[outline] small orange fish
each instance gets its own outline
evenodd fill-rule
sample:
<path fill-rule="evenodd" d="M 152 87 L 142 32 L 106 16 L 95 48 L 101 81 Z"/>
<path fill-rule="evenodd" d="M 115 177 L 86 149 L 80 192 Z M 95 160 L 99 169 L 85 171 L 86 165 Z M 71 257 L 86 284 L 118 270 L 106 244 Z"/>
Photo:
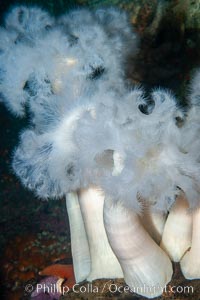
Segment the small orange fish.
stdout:
<path fill-rule="evenodd" d="M 67 280 L 66 283 L 69 288 L 72 288 L 75 283 L 75 279 L 73 265 L 58 264 L 54 264 L 44 268 L 41 272 L 40 270 L 39 275 L 46 276 L 55 276 L 59 278 L 62 278 Z"/>

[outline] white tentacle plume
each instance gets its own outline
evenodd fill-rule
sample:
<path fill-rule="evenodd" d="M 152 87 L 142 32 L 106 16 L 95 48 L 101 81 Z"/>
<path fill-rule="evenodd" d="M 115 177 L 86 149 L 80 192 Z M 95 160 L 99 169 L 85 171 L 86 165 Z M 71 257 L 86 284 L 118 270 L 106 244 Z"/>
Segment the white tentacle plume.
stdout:
<path fill-rule="evenodd" d="M 4 28 L 0 29 L 0 36 L 3 42 L 0 47 L 0 92 L 7 107 L 18 116 L 25 115 L 25 105 L 30 112 L 32 128 L 24 132 L 21 137 L 21 143 L 15 154 L 13 165 L 16 173 L 27 187 L 35 191 L 38 196 L 45 198 L 58 198 L 66 195 L 66 202 L 70 224 L 72 250 L 76 280 L 79 282 L 87 278 L 110 277 L 122 277 L 122 272 L 120 266 L 109 246 L 103 225 L 103 199 L 90 189 L 86 192 L 81 189 L 93 183 L 93 176 L 95 183 L 96 177 L 89 168 L 95 167 L 94 161 L 98 163 L 98 153 L 101 153 L 101 147 L 93 146 L 94 151 L 89 164 L 84 160 L 87 154 L 88 144 L 86 149 L 77 143 L 75 133 L 79 119 L 88 114 L 95 120 L 95 103 L 105 95 L 111 91 L 123 94 L 125 90 L 123 65 L 128 55 L 136 53 L 138 40 L 129 23 L 128 18 L 124 12 L 114 8 L 91 11 L 84 9 L 78 9 L 70 12 L 56 19 L 52 18 L 45 12 L 38 8 L 20 6 L 15 8 L 7 15 Z M 92 231 L 94 216 L 98 219 L 97 226 L 97 234 L 94 238 Z M 100 172 L 95 168 L 96 173 L 103 174 L 101 165 Z M 104 244 L 104 258 L 101 250 Z M 77 194 L 79 189 L 80 203 Z M 106 146 L 102 143 L 103 151 Z M 96 253 L 93 249 L 99 249 Z M 124 47 L 125 42 L 128 47 Z"/>
<path fill-rule="evenodd" d="M 149 298 L 153 298 L 162 294 L 162 292 L 166 284 L 171 280 L 172 272 L 172 265 L 169 258 L 160 247 L 156 244 L 143 227 L 139 216 L 135 213 L 129 211 L 120 204 L 113 203 L 111 199 L 107 198 L 105 201 L 104 210 L 104 223 L 110 244 L 120 263 L 124 274 L 124 278 L 126 282 L 132 290 L 139 294 Z"/>
<path fill-rule="evenodd" d="M 31 127 L 23 131 L 13 157 L 13 169 L 24 185 L 35 192 L 41 198 L 57 198 L 65 196 L 70 224 L 75 273 L 77 282 L 87 279 L 124 277 L 128 285 L 139 294 L 151 298 L 162 294 L 162 289 L 172 276 L 172 267 L 168 254 L 174 261 L 179 261 L 183 255 L 181 266 L 184 274 L 189 278 L 199 277 L 199 262 L 194 266 L 194 261 L 200 248 L 198 229 L 199 223 L 199 209 L 191 215 L 186 211 L 199 207 L 200 183 L 200 111 L 199 72 L 192 83 L 189 108 L 187 114 L 179 108 L 173 95 L 166 90 L 156 89 L 146 98 L 143 89 L 135 87 L 131 89 L 126 83 L 125 72 L 125 64 L 129 55 L 136 53 L 138 41 L 137 35 L 132 29 L 124 12 L 113 8 L 90 11 L 86 9 L 72 11 L 58 18 L 52 18 L 40 9 L 20 6 L 13 9 L 7 16 L 4 26 L 0 28 L 0 39 L 3 41 L 0 46 L 0 95 L 11 112 L 21 117 L 28 111 L 30 117 Z M 178 118 L 183 121 L 181 127 L 177 122 Z M 161 244 L 166 253 L 158 245 L 162 237 Z M 191 250 L 185 254 L 191 242 Z M 184 193 L 180 197 L 180 190 Z"/>

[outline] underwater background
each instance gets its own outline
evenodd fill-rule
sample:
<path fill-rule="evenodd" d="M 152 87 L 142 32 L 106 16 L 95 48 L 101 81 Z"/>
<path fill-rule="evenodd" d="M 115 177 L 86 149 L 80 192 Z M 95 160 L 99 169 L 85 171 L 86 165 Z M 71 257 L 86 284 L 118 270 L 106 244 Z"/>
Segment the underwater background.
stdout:
<path fill-rule="evenodd" d="M 30 292 L 26 290 L 27 284 L 35 285 L 41 278 L 37 272 L 54 263 L 72 263 L 70 248 L 70 238 L 69 227 L 65 205 L 65 199 L 54 201 L 42 201 L 34 196 L 31 192 L 23 188 L 20 182 L 14 175 L 11 168 L 12 154 L 18 142 L 20 130 L 28 123 L 28 119 L 19 120 L 11 116 L 7 109 L 0 102 L 0 225 L 0 250 L 1 254 L 0 299 L 13 300 L 30 299 Z M 66 0 L 4 1 L 0 0 L 0 21 L 2 25 L 6 14 L 13 5 L 23 4 L 30 5 L 38 5 L 48 11 L 53 15 L 59 15 L 71 9 L 78 7 L 88 7 L 92 9 L 102 6 L 116 6 L 126 10 L 130 15 L 130 19 L 141 39 L 140 50 L 136 58 L 130 62 L 126 70 L 127 76 L 132 83 L 142 84 L 147 90 L 159 86 L 170 88 L 176 95 L 181 105 L 187 105 L 188 83 L 193 73 L 200 65 L 200 1 L 180 0 L 163 1 L 159 0 L 129 0 L 125 1 L 115 0 L 75 0 Z M 157 299 L 200 299 L 200 283 L 197 279 L 191 282 L 184 279 L 180 272 L 179 265 L 174 264 L 175 273 L 172 285 L 194 286 L 194 293 L 174 294 L 167 293 Z M 137 295 L 122 295 L 106 291 L 103 295 L 95 295 L 91 293 L 77 294 L 70 293 L 62 299 L 102 299 L 106 298 L 119 299 L 145 299 Z M 104 282 L 99 280 L 95 284 L 100 286 Z M 125 284 L 119 280 L 118 284 Z"/>

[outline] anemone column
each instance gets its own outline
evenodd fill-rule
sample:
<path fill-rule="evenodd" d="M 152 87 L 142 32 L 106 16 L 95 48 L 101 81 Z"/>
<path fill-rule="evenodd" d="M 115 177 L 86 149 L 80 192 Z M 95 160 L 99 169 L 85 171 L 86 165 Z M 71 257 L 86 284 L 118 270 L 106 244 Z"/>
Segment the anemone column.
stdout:
<path fill-rule="evenodd" d="M 108 242 L 104 226 L 103 219 L 104 193 L 101 190 L 93 187 L 87 189 L 81 189 L 78 194 L 79 198 L 79 201 L 83 218 L 87 236 L 89 245 L 91 260 L 91 264 L 90 273 L 86 280 L 91 281 L 98 278 L 122 278 L 123 274 L 119 263 Z"/>
<path fill-rule="evenodd" d="M 179 262 L 184 254 L 188 250 L 191 245 L 192 233 L 192 216 L 189 210 L 189 206 L 188 202 L 183 193 L 178 196 L 176 200 L 169 213 L 164 229 L 161 243 L 161 247 L 170 257 L 174 262 Z"/>
<path fill-rule="evenodd" d="M 91 261 L 90 258 L 90 251 L 84 224 L 79 203 L 78 196 L 76 192 L 71 192 L 66 195 L 66 203 L 69 220 L 70 227 L 71 241 L 71 246 L 73 261 L 73 265 L 75 276 L 76 282 L 80 282 L 86 279 L 90 272 Z"/>
<path fill-rule="evenodd" d="M 104 224 L 110 244 L 121 265 L 124 275 L 124 279 L 131 289 L 137 293 L 146 297 L 151 298 L 161 295 L 166 284 L 171 280 L 172 274 L 172 265 L 170 259 L 158 245 L 152 239 L 144 228 L 138 215 L 132 211 L 129 211 L 119 203 L 114 205 L 111 199 L 106 199 L 104 207 Z"/>
<path fill-rule="evenodd" d="M 180 263 L 182 272 L 186 279 L 199 279 L 200 277 L 200 255 L 199 257 L 200 249 L 200 208 L 197 208 L 193 213 L 193 221 L 192 236 L 192 240 L 191 249 L 185 254 Z"/>

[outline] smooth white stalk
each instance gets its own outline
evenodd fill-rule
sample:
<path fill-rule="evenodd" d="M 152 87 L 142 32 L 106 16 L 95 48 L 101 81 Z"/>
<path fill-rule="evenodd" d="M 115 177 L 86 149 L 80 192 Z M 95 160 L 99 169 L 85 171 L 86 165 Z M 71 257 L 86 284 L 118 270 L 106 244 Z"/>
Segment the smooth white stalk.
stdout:
<path fill-rule="evenodd" d="M 188 202 L 183 193 L 178 196 L 175 202 L 170 211 L 165 225 L 161 242 L 160 246 L 170 257 L 174 262 L 179 262 L 185 253 L 191 245 L 192 235 L 192 216 L 189 211 L 189 207 Z"/>
<path fill-rule="evenodd" d="M 133 291 L 148 298 L 153 298 L 161 295 L 166 284 L 171 280 L 172 274 L 172 265 L 170 260 L 166 253 L 156 244 L 144 228 L 138 215 L 132 211 L 129 211 L 119 203 L 114 205 L 111 199 L 106 199 L 104 207 L 104 221 L 105 227 L 110 244 L 121 265 L 124 274 L 124 278 L 126 282 Z"/>
<path fill-rule="evenodd" d="M 140 216 L 141 220 L 142 223 L 144 227 L 153 239 L 157 244 L 160 244 L 165 224 L 167 218 L 167 214 L 162 212 L 156 212 L 152 211 L 150 207 L 147 207 L 144 211 L 142 215 Z"/>
<path fill-rule="evenodd" d="M 103 216 L 104 196 L 103 192 L 96 188 L 92 187 L 88 189 L 80 189 L 78 196 L 84 222 L 89 244 L 91 259 L 91 270 L 89 275 L 87 278 L 88 282 L 98 278 L 122 278 L 123 274 L 120 265 L 109 244 L 106 234 L 103 221 Z"/>
<path fill-rule="evenodd" d="M 180 263 L 182 272 L 185 278 L 190 279 L 200 279 L 200 208 L 198 208 L 192 213 L 193 217 L 192 241 L 191 248 L 183 257 Z"/>
<path fill-rule="evenodd" d="M 90 255 L 89 246 L 86 233 L 84 224 L 80 207 L 78 199 L 78 196 L 76 192 L 71 192 L 66 195 L 66 203 L 69 220 L 70 229 L 71 237 L 71 246 L 74 270 L 76 282 L 80 282 L 86 279 L 90 272 L 90 264 L 91 266 Z"/>

